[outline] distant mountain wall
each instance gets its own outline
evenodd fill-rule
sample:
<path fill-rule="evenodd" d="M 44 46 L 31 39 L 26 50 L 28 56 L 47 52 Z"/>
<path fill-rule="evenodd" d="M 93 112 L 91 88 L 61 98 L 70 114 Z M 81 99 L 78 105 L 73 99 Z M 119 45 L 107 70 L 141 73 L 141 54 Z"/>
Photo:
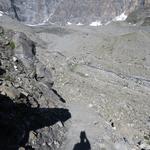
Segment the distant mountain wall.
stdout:
<path fill-rule="evenodd" d="M 142 7 L 148 5 L 150 2 L 149 0 L 1 0 L 0 3 L 0 11 L 3 11 L 8 13 L 11 17 L 28 24 L 36 24 L 43 23 L 48 21 L 54 23 L 62 24 L 66 24 L 67 22 L 88 24 L 94 21 L 98 20 L 105 23 L 111 20 L 115 17 L 119 15 L 124 11 L 128 13 L 129 12 L 133 10 L 137 7 Z"/>

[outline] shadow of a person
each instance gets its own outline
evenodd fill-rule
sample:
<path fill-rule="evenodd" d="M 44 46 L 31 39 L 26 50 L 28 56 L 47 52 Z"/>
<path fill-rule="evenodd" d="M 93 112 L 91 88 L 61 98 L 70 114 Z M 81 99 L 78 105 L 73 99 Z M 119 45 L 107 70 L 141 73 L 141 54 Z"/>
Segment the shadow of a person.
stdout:
<path fill-rule="evenodd" d="M 74 148 L 72 149 L 75 150 L 91 150 L 91 146 L 89 140 L 87 139 L 85 131 L 81 131 L 80 136 L 80 143 L 75 144 Z"/>

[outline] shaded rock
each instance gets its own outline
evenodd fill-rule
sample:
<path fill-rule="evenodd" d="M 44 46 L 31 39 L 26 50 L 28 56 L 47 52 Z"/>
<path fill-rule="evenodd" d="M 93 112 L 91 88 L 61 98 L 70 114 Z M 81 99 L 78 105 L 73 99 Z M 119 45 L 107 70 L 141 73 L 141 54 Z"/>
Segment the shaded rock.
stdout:
<path fill-rule="evenodd" d="M 7 96 L 11 98 L 12 99 L 16 99 L 20 97 L 20 92 L 14 88 L 13 87 L 1 86 L 0 88 L 0 92 L 5 94 Z"/>
<path fill-rule="evenodd" d="M 34 145 L 34 142 L 37 138 L 36 133 L 32 131 L 30 131 L 29 136 L 29 143 L 33 143 Z"/>
<path fill-rule="evenodd" d="M 52 75 L 50 71 L 48 71 L 46 67 L 40 62 L 36 63 L 36 80 L 39 81 L 43 82 L 45 84 L 50 88 L 51 88 L 53 84 Z"/>
<path fill-rule="evenodd" d="M 27 97 L 29 94 L 30 93 L 28 93 L 24 91 L 23 91 L 20 93 Z"/>
<path fill-rule="evenodd" d="M 20 147 L 19 150 L 25 150 L 25 148 L 24 147 Z"/>
<path fill-rule="evenodd" d="M 15 44 L 15 48 L 16 47 L 14 51 L 14 55 L 20 60 L 21 60 L 25 67 L 30 70 L 34 70 L 34 63 L 36 50 L 35 49 L 35 45 L 33 41 L 32 41 L 28 38 L 27 37 L 24 33 L 17 33 L 13 36 L 13 40 Z"/>
<path fill-rule="evenodd" d="M 59 125 L 54 125 L 61 121 L 63 125 L 71 116 L 71 115 L 68 109 L 62 108 L 65 106 L 61 103 L 57 104 L 57 95 L 53 92 L 52 87 L 52 77 L 50 71 L 38 61 L 36 57 L 35 46 L 34 42 L 29 39 L 24 33 L 21 33 L 5 30 L 2 28 L 4 31 L 3 36 L 0 36 L 0 82 L 0 129 L 0 149 L 10 150 L 27 149 L 25 150 L 37 149 L 44 150 L 53 149 L 57 147 L 53 142 L 50 146 L 46 144 L 44 146 L 43 143 L 51 143 L 49 139 L 52 139 L 61 143 L 64 135 L 62 134 L 67 130 L 64 126 L 60 129 Z M 44 127 L 48 127 L 46 131 L 43 130 Z M 33 134 L 37 132 L 37 137 Z"/>
<path fill-rule="evenodd" d="M 0 28 L 0 33 L 1 35 L 4 34 L 4 30 L 1 26 Z"/>
<path fill-rule="evenodd" d="M 36 142 L 34 143 L 30 143 L 28 144 L 33 144 L 38 143 L 39 137 L 37 140 L 35 134 L 30 130 L 36 130 L 46 126 L 50 126 L 53 125 L 59 121 L 64 122 L 69 119 L 71 115 L 67 109 L 59 108 L 47 108 L 49 109 L 31 108 L 29 107 L 25 104 L 21 104 L 13 103 L 11 99 L 9 97 L 0 95 L 0 133 L 1 131 L 0 140 L 1 140 L 0 145 L 0 149 L 8 149 L 13 150 L 18 148 L 21 146 L 25 146 L 28 141 L 28 139 L 33 140 Z M 52 136 L 51 133 L 50 135 L 51 129 L 47 135 L 48 136 Z"/>
<path fill-rule="evenodd" d="M 142 26 L 150 26 L 150 17 L 146 17 L 144 20 L 144 23 L 143 21 Z"/>

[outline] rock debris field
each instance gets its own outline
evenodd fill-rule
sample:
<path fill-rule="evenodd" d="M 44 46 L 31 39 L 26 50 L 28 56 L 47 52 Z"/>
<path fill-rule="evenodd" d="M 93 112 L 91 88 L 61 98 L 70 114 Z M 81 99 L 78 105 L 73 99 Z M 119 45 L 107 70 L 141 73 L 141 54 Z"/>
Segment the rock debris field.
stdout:
<path fill-rule="evenodd" d="M 148 19 L 146 17 L 146 24 L 134 24 L 126 22 L 113 22 L 106 26 L 95 27 L 85 26 L 76 26 L 72 25 L 63 27 L 51 25 L 46 25 L 34 27 L 29 27 L 15 21 L 3 15 L 0 19 L 0 114 L 0 129 L 2 134 L 0 136 L 0 149 L 7 150 L 17 150 L 28 150 L 32 149 L 39 150 L 117 150 L 150 150 L 150 29 Z"/>

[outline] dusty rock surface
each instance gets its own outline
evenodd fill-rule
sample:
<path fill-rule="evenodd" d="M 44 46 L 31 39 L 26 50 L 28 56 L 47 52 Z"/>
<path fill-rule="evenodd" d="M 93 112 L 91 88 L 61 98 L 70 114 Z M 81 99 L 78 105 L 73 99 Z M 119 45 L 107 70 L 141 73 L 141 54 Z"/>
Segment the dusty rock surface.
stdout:
<path fill-rule="evenodd" d="M 67 128 L 65 123 L 71 116 L 69 110 L 65 108 L 64 104 L 61 102 L 62 98 L 52 86 L 53 82 L 52 77 L 50 71 L 35 57 L 36 51 L 36 47 L 33 41 L 28 38 L 24 33 L 19 32 L 15 32 L 11 30 L 7 30 L 0 26 L 0 134 L 0 149 L 7 150 L 13 150 L 24 149 L 28 150 L 35 149 L 41 149 L 45 150 L 52 149 L 59 149 L 60 146 L 63 140 L 64 134 Z"/>
<path fill-rule="evenodd" d="M 69 22 L 76 24 L 80 23 L 85 24 L 90 24 L 91 22 L 100 21 L 104 23 L 110 21 L 116 17 L 124 12 L 128 14 L 129 12 L 133 10 L 137 7 L 141 7 L 146 6 L 150 4 L 149 0 L 68 0 L 17 0 L 1 0 L 0 3 L 0 11 L 3 11 L 13 18 L 15 18 L 20 21 L 24 22 L 28 24 L 41 24 L 47 22 L 55 23 L 60 24 L 65 24 Z"/>
<path fill-rule="evenodd" d="M 0 21 L 7 29 L 12 29 L 15 31 L 19 31 L 23 30 L 36 44 L 36 57 L 52 74 L 54 83 L 52 91 L 63 101 L 66 100 L 66 105 L 72 115 L 70 124 L 61 145 L 61 150 L 74 150 L 85 147 L 85 150 L 150 150 L 150 103 L 149 99 L 150 95 L 150 34 L 149 22 L 146 26 L 139 24 L 134 24 L 127 22 L 113 22 L 107 26 L 95 27 L 83 26 L 79 27 L 75 26 L 64 27 L 54 26 L 43 26 L 30 28 L 15 22 L 9 19 L 5 18 L 5 21 Z M 43 69 L 41 69 L 39 64 L 37 70 L 39 73 L 38 77 L 42 85 L 45 84 L 45 80 L 40 80 L 43 75 Z M 30 133 L 30 137 L 34 138 L 34 133 Z M 58 145 L 57 140 L 53 144 Z M 11 21 L 11 25 L 7 23 Z"/>
<path fill-rule="evenodd" d="M 150 126 L 149 122 L 150 106 L 149 98 L 150 88 L 150 72 L 149 68 L 150 62 L 149 54 L 150 40 L 150 33 L 149 26 L 136 26 L 125 22 L 123 23 L 113 23 L 107 26 L 96 28 L 84 27 L 76 28 L 78 27 L 60 28 L 40 28 L 35 29 L 40 38 L 47 43 L 47 48 L 44 52 L 39 48 L 37 54 L 40 60 L 51 68 L 53 68 L 53 75 L 55 79 L 55 87 L 67 101 L 70 110 L 72 114 L 72 124 L 66 136 L 66 140 L 61 150 L 68 150 L 73 149 L 74 145 L 80 141 L 80 132 L 85 131 L 88 139 L 90 142 L 91 149 L 96 150 L 100 149 L 109 150 L 141 150 L 142 148 L 147 150 L 150 148 L 149 141 L 149 136 Z M 81 142 L 80 145 L 85 144 Z"/>

